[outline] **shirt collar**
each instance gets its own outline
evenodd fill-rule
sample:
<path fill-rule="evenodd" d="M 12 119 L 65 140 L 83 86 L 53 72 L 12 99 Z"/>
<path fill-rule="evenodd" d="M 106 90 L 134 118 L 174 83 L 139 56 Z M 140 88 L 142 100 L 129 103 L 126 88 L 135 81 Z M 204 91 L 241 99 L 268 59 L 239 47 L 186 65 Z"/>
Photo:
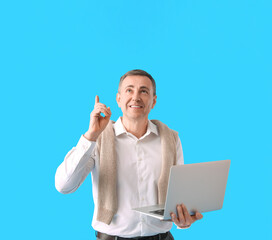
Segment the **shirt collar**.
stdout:
<path fill-rule="evenodd" d="M 113 125 L 115 131 L 115 135 L 118 136 L 124 133 L 128 134 L 128 133 L 122 123 L 121 118 L 120 116 L 118 119 Z M 147 135 L 152 132 L 153 133 L 157 135 L 159 135 L 158 132 L 157 126 L 149 120 L 148 119 L 148 123 L 147 132 L 143 135 Z"/>

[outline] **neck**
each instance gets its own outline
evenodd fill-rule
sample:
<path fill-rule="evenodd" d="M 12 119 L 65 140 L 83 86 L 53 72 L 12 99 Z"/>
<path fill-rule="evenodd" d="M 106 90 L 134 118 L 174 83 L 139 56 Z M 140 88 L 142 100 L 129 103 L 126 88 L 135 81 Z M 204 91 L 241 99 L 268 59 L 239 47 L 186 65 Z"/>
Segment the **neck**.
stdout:
<path fill-rule="evenodd" d="M 132 119 L 132 120 L 127 118 L 123 116 L 121 119 L 122 121 L 123 126 L 125 127 L 126 131 L 132 134 L 138 138 L 142 137 L 146 132 L 147 130 L 148 123 L 148 119 Z"/>

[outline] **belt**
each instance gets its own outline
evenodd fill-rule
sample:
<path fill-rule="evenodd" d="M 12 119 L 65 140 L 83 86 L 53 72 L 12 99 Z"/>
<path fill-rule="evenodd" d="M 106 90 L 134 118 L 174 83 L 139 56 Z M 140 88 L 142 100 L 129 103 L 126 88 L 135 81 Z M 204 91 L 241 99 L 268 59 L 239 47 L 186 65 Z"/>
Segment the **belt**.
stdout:
<path fill-rule="evenodd" d="M 158 235 L 148 236 L 141 237 L 125 238 L 116 236 L 112 236 L 104 233 L 98 232 L 96 232 L 96 237 L 100 239 L 101 240 L 163 240 L 167 236 L 169 232 L 157 234 Z"/>

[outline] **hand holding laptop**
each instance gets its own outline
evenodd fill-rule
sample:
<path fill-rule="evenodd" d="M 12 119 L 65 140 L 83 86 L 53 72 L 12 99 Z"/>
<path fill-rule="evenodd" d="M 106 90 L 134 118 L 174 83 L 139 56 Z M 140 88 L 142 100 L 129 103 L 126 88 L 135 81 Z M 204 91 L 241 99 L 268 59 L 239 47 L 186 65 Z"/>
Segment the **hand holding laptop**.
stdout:
<path fill-rule="evenodd" d="M 179 204 L 181 205 L 177 205 L 177 210 L 178 216 L 176 216 L 176 214 L 172 212 L 171 211 L 171 215 L 172 221 L 178 226 L 176 227 L 183 228 L 188 228 L 190 227 L 192 223 L 203 218 L 203 216 L 201 213 L 197 212 L 196 211 L 195 215 L 190 215 L 189 212 L 184 204 Z"/>
<path fill-rule="evenodd" d="M 160 204 L 135 208 L 133 210 L 164 221 L 173 221 L 179 228 L 187 228 L 197 220 L 204 218 L 201 213 L 211 211 L 222 209 L 230 164 L 230 160 L 219 160 L 221 161 L 206 162 L 176 166 L 172 166 L 169 177 L 166 199 L 165 204 Z"/>

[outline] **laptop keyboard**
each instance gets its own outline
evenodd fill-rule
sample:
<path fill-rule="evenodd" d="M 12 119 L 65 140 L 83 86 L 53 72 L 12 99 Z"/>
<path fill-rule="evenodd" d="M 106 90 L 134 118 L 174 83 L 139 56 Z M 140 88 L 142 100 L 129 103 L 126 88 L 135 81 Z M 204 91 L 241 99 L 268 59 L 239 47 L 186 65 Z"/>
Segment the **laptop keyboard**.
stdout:
<path fill-rule="evenodd" d="M 164 209 L 159 209 L 161 210 L 150 211 L 150 213 L 159 214 L 157 215 L 162 215 L 163 217 L 164 213 Z"/>

